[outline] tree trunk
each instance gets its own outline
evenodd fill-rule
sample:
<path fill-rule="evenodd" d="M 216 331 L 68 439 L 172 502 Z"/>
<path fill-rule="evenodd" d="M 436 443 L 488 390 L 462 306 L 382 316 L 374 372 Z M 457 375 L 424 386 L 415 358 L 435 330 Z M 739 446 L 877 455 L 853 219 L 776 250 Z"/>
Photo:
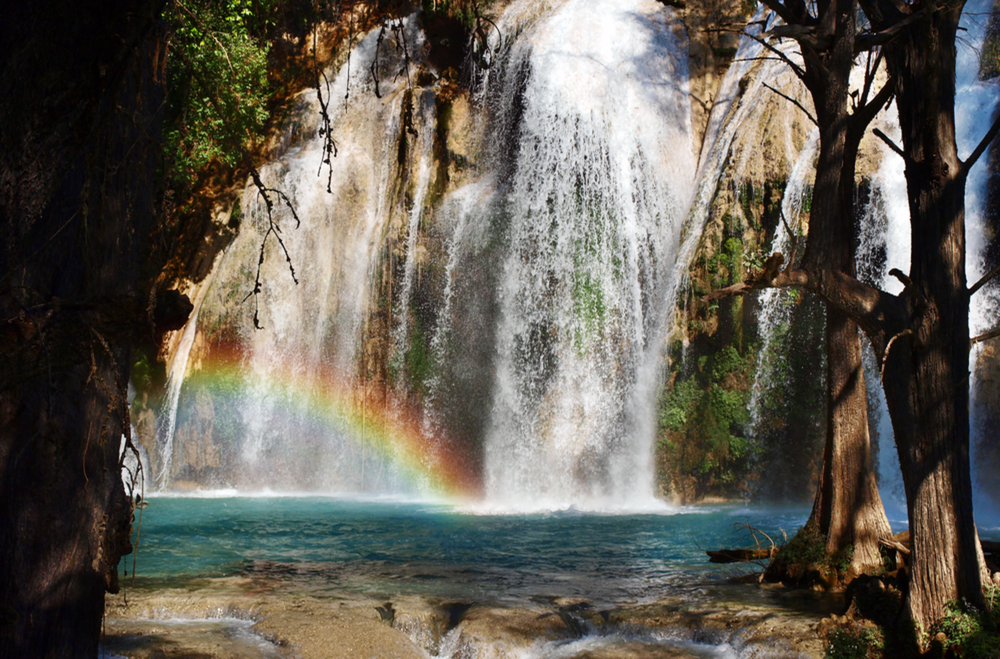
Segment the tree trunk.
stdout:
<path fill-rule="evenodd" d="M 831 556 L 853 547 L 848 577 L 882 569 L 878 540 L 892 535 L 875 481 L 867 418 L 867 398 L 863 372 L 861 338 L 856 323 L 829 304 L 826 319 L 827 433 L 823 465 L 812 512 L 806 528 L 815 528 L 825 539 L 826 553 Z M 854 0 L 820 3 L 819 24 L 829 31 L 830 43 L 822 50 L 815 50 L 807 43 L 801 43 L 805 68 L 804 81 L 813 98 L 820 132 L 820 149 L 809 224 L 809 238 L 804 263 L 807 268 L 837 270 L 854 276 L 856 240 L 853 224 L 855 173 L 858 145 L 870 117 L 850 114 L 848 107 L 850 74 L 853 66 L 856 6 Z"/>
<path fill-rule="evenodd" d="M 835 408 L 828 416 L 828 436 L 837 439 L 827 443 L 823 474 L 812 516 L 818 518 L 819 528 L 826 537 L 826 552 L 831 555 L 844 551 L 850 545 L 853 549 L 847 577 L 852 578 L 861 574 L 872 574 L 882 569 L 879 541 L 892 535 L 875 481 L 867 418 L 866 390 L 861 360 L 861 344 L 857 326 L 850 318 L 830 308 L 827 314 L 828 405 Z"/>
<path fill-rule="evenodd" d="M 966 170 L 957 155 L 954 127 L 955 41 L 962 2 L 924 8 L 926 13 L 906 26 L 884 47 L 890 72 L 897 76 L 897 104 L 902 134 L 911 225 L 911 269 L 902 298 L 910 311 L 911 324 L 885 339 L 883 381 L 901 465 L 912 541 L 912 571 L 906 607 L 913 620 L 924 632 L 944 614 L 948 600 L 965 600 L 981 609 L 985 605 L 981 583 L 985 565 L 973 518 L 969 452 L 969 302 L 966 282 L 964 204 Z M 906 17 L 898 13 L 894 3 L 880 1 L 864 3 L 875 28 L 884 30 Z"/>
<path fill-rule="evenodd" d="M 5 366 L 0 401 L 0 617 L 0 657 L 97 657 L 105 590 L 117 592 L 117 563 L 128 550 L 132 503 L 122 487 L 119 446 L 128 421 L 126 393 L 130 367 L 130 337 L 151 327 L 142 316 L 108 322 L 121 308 L 112 299 L 139 299 L 139 272 L 153 222 L 153 195 L 159 152 L 157 114 L 162 95 L 157 79 L 155 28 L 162 2 L 66 2 L 5 4 L 0 29 L 0 205 L 0 357 Z"/>

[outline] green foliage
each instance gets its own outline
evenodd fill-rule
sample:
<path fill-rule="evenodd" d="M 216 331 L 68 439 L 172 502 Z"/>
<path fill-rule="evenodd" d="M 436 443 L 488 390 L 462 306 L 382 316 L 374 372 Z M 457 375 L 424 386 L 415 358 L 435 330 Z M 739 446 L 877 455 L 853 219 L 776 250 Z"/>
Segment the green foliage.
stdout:
<path fill-rule="evenodd" d="M 275 0 L 188 0 L 185 4 L 175 0 L 167 11 L 172 32 L 167 67 L 168 91 L 165 138 L 165 150 L 169 175 L 175 185 L 193 185 L 203 171 L 215 162 L 230 169 L 239 166 L 244 153 L 254 150 L 261 141 L 269 114 L 267 107 L 270 89 L 267 73 L 269 45 L 263 37 L 275 5 Z"/>
<path fill-rule="evenodd" d="M 882 656 L 885 644 L 883 633 L 879 628 L 872 626 L 866 626 L 859 629 L 833 628 L 829 633 L 829 645 L 825 655 L 827 659 L 876 659 Z"/>
<path fill-rule="evenodd" d="M 1000 612 L 994 607 L 991 613 L 982 612 L 964 603 L 948 602 L 945 614 L 926 634 L 917 632 L 911 620 L 899 617 L 903 594 L 889 582 L 883 582 L 856 589 L 851 608 L 855 611 L 856 620 L 845 627 L 832 629 L 828 635 L 829 643 L 826 654 L 827 659 L 880 659 L 884 657 L 961 657 L 971 659 L 995 659 L 1000 656 Z M 991 602 L 998 592 L 996 587 L 989 584 L 986 588 L 987 601 Z M 930 647 L 922 655 L 916 644 L 919 638 L 924 645 L 930 639 Z"/>
<path fill-rule="evenodd" d="M 781 547 L 774 559 L 776 573 L 795 582 L 808 583 L 819 578 L 825 580 L 834 577 L 841 579 L 845 578 L 853 556 L 853 545 L 849 544 L 835 554 L 828 554 L 826 550 L 826 538 L 819 532 L 817 524 L 801 527 L 788 543 Z"/>
<path fill-rule="evenodd" d="M 658 413 L 661 451 L 666 451 L 669 464 L 682 473 L 695 476 L 700 489 L 717 491 L 742 479 L 753 453 L 751 445 L 742 432 L 749 419 L 747 408 L 749 397 L 748 377 L 752 366 L 752 355 L 743 355 L 734 346 L 727 346 L 715 354 L 699 356 L 696 370 L 676 374 L 671 385 L 661 392 Z"/>
<path fill-rule="evenodd" d="M 804 526 L 780 550 L 774 560 L 782 573 L 798 576 L 807 570 L 826 563 L 827 557 L 824 538 L 815 526 Z"/>
<path fill-rule="evenodd" d="M 607 311 L 604 294 L 599 281 L 587 270 L 578 268 L 573 274 L 572 295 L 574 314 L 576 321 L 573 338 L 574 346 L 579 353 L 584 354 L 592 343 L 594 339 L 604 326 Z"/>
<path fill-rule="evenodd" d="M 473 0 L 422 0 L 422 9 L 426 16 L 443 15 L 461 22 L 466 31 L 471 32 L 476 28 L 476 15 L 477 11 L 481 14 L 492 4 L 491 0 L 477 2 Z"/>
<path fill-rule="evenodd" d="M 406 355 L 406 362 L 408 377 L 411 389 L 418 392 L 422 395 L 426 393 L 427 386 L 433 374 L 433 360 L 427 337 L 419 318 L 414 317 L 409 337 L 409 343 Z"/>
<path fill-rule="evenodd" d="M 1000 656 L 1000 620 L 994 607 L 994 614 L 979 611 L 966 603 L 952 602 L 947 603 L 945 616 L 935 624 L 931 631 L 932 638 L 943 633 L 944 639 L 941 650 L 945 651 L 952 650 L 956 655 L 969 659 L 995 659 Z"/>
<path fill-rule="evenodd" d="M 700 392 L 697 387 L 697 382 L 693 379 L 682 380 L 682 381 L 666 391 L 664 400 L 659 407 L 658 419 L 661 433 L 666 430 L 680 432 L 685 428 L 689 415 L 700 395 Z"/>
<path fill-rule="evenodd" d="M 151 359 L 147 351 L 141 349 L 137 349 L 134 354 L 133 364 L 131 374 L 131 378 L 134 385 L 137 390 L 144 390 L 149 386 L 156 363 L 155 358 Z"/>

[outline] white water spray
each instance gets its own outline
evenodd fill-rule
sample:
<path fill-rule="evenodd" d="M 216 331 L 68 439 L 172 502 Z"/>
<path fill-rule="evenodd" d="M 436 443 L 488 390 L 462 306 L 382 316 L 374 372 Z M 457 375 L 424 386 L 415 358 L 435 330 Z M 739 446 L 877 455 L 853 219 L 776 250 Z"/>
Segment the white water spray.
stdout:
<path fill-rule="evenodd" d="M 670 11 L 650 0 L 585 2 L 570 0 L 532 24 L 515 44 L 505 65 L 506 76 L 525 76 L 523 90 L 507 85 L 516 95 L 505 98 L 507 116 L 520 112 L 518 149 L 514 155 L 504 207 L 507 246 L 500 281 L 495 385 L 485 445 L 486 493 L 492 503 L 509 507 L 632 506 L 653 500 L 651 396 L 672 298 L 666 299 L 676 263 L 680 230 L 690 195 L 695 162 L 691 150 L 686 47 L 672 32 L 678 26 Z"/>

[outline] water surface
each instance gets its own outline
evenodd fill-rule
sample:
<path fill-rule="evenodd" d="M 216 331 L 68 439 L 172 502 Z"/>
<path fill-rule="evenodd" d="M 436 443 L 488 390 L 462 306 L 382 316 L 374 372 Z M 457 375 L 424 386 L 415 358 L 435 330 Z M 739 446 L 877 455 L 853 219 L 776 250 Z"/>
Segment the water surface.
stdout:
<path fill-rule="evenodd" d="M 246 496 L 182 497 L 156 496 L 143 511 L 137 568 L 137 585 L 179 585 L 202 577 L 271 576 L 297 591 L 317 596 L 355 595 L 390 598 L 403 594 L 499 603 L 552 598 L 580 598 L 604 605 L 650 602 L 666 596 L 705 597 L 734 576 L 760 570 L 757 565 L 720 566 L 707 563 L 706 549 L 754 545 L 744 525 L 759 529 L 780 543 L 806 520 L 808 509 L 756 509 L 735 505 L 706 506 L 637 513 L 600 513 L 571 510 L 531 514 L 484 514 L 444 503 L 301 496 Z"/>

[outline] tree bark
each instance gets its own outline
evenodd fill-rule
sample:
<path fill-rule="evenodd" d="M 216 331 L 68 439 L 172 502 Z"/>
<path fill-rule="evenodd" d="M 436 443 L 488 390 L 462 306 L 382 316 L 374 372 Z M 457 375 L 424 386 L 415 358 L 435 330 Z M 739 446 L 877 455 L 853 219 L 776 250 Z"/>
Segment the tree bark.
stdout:
<path fill-rule="evenodd" d="M 886 357 L 884 381 L 903 477 L 913 548 L 913 566 L 908 602 L 909 615 L 925 630 L 943 615 L 946 601 L 964 599 L 975 606 L 984 607 L 981 574 L 985 567 L 973 517 L 969 449 L 969 304 L 966 286 L 964 206 L 965 173 L 957 154 L 954 129 L 955 41 L 962 3 L 950 3 L 904 30 L 886 49 L 889 64 L 898 75 L 897 99 L 904 151 L 907 155 L 906 174 L 911 220 L 911 282 L 905 294 L 918 321 L 913 334 L 901 338 Z"/>
<path fill-rule="evenodd" d="M 982 588 L 985 565 L 974 522 L 969 457 L 969 298 L 966 281 L 964 207 L 966 168 L 957 155 L 954 119 L 955 73 L 955 38 L 964 1 L 902 6 L 887 0 L 861 0 L 875 30 L 895 32 L 884 48 L 890 72 L 897 80 L 896 95 L 902 136 L 911 225 L 911 268 L 909 277 L 900 276 L 906 286 L 902 296 L 909 320 L 883 337 L 883 381 L 902 471 L 913 550 L 907 609 L 913 621 L 925 631 L 944 614 L 948 600 L 965 600 L 981 609 L 985 605 Z"/>
<path fill-rule="evenodd" d="M 117 563 L 128 552 L 132 504 L 121 482 L 120 440 L 128 425 L 126 392 L 131 363 L 130 340 L 139 328 L 152 329 L 143 315 L 127 314 L 110 323 L 103 312 L 121 313 L 98 301 L 145 298 L 138 289 L 142 260 L 153 225 L 153 199 L 159 151 L 157 118 L 162 98 L 156 28 L 162 2 L 70 1 L 48 3 L 4 3 L 0 33 L 0 179 L 0 359 L 4 363 L 0 397 L 0 577 L 0 657 L 97 657 L 105 591 L 117 592 Z M 66 307 L 91 310 L 87 313 L 66 312 Z"/>
<path fill-rule="evenodd" d="M 852 115 L 848 109 L 850 75 L 854 62 L 856 1 L 852 0 L 817 3 L 818 15 L 811 18 L 803 4 L 798 15 L 782 5 L 780 12 L 787 24 L 812 25 L 808 38 L 799 41 L 804 63 L 803 80 L 813 99 L 820 135 L 820 145 L 804 267 L 814 270 L 837 270 L 853 276 L 855 272 L 856 235 L 853 227 L 855 170 L 860 138 L 874 113 L 868 107 Z M 826 332 L 827 430 L 824 458 L 813 509 L 805 527 L 815 529 L 824 537 L 827 555 L 833 555 L 853 547 L 849 576 L 874 572 L 882 568 L 878 542 L 892 534 L 875 481 L 867 418 L 867 402 L 861 355 L 861 338 L 856 323 L 835 307 L 827 304 Z"/>

